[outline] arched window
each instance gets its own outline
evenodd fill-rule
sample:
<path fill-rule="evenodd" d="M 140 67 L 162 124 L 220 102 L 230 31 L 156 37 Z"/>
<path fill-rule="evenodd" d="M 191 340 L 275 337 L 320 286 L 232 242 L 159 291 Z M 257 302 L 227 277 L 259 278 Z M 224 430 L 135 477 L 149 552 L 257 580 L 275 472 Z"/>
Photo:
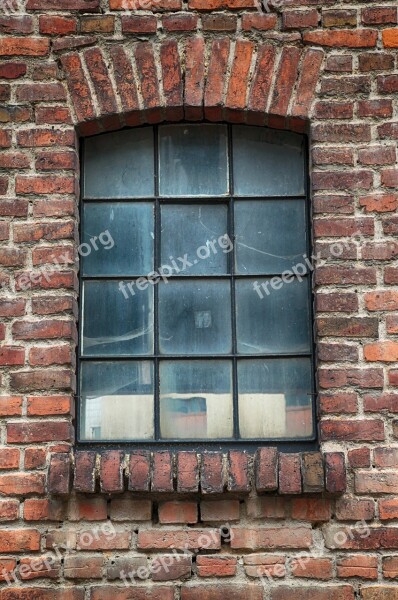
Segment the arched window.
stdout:
<path fill-rule="evenodd" d="M 84 140 L 81 221 L 81 304 L 79 359 L 79 440 L 109 442 L 185 443 L 202 441 L 211 444 L 268 441 L 292 442 L 314 439 L 312 313 L 310 243 L 305 136 L 253 126 L 200 123 L 149 126 L 96 136 Z"/>

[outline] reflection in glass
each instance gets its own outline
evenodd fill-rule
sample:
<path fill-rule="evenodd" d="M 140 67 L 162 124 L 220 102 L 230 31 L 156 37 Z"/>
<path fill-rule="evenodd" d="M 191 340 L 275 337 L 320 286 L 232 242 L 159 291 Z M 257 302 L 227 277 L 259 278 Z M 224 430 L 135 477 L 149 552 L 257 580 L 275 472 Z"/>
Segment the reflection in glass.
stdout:
<path fill-rule="evenodd" d="M 233 127 L 234 184 L 235 194 L 239 196 L 287 196 L 304 195 L 305 191 L 304 160 L 304 137 L 294 133 L 258 127 L 251 127 L 238 125 Z"/>
<path fill-rule="evenodd" d="M 237 345 L 238 353 L 245 354 L 277 354 L 284 353 L 294 354 L 310 352 L 309 301 L 309 278 L 306 277 L 300 281 L 292 278 L 288 283 L 282 283 L 280 289 L 273 289 L 270 284 L 273 280 L 272 278 L 244 279 L 236 281 L 237 329 Z M 259 287 L 259 293 L 255 292 L 254 285 L 256 281 Z"/>
<path fill-rule="evenodd" d="M 154 152 L 153 148 L 154 136 L 152 127 L 145 127 L 116 132 L 98 136 L 87 138 L 85 142 L 84 194 L 86 198 L 123 198 L 150 197 L 154 195 Z"/>
<path fill-rule="evenodd" d="M 81 365 L 80 377 L 82 402 L 81 409 L 81 438 L 85 440 L 98 439 L 102 440 L 149 439 L 154 436 L 154 397 L 153 364 L 147 361 L 89 362 L 84 361 Z"/>
<path fill-rule="evenodd" d="M 232 350 L 231 331 L 231 310 L 230 287 L 229 281 L 187 280 L 183 281 L 171 281 L 159 284 L 159 342 L 161 354 L 227 354 Z"/>
<path fill-rule="evenodd" d="M 153 269 L 153 240 L 154 224 L 153 207 L 152 203 L 142 202 L 138 203 L 84 203 L 84 227 L 83 244 L 80 246 L 83 266 L 83 275 L 145 275 Z M 92 240 L 96 238 L 94 247 Z"/>
<path fill-rule="evenodd" d="M 160 192 L 162 196 L 212 196 L 227 195 L 228 189 L 227 126 L 202 124 L 200 125 L 164 125 L 159 127 L 159 152 Z"/>
<path fill-rule="evenodd" d="M 119 281 L 84 281 L 83 286 L 83 301 L 82 348 L 84 356 L 107 355 L 120 356 L 149 354 L 153 352 L 153 287 L 149 286 L 146 290 L 135 289 L 134 296 L 125 288 L 126 297 L 119 288 Z"/>
<path fill-rule="evenodd" d="M 235 201 L 235 235 L 236 257 L 236 273 L 241 274 L 279 274 L 299 263 L 304 263 L 303 257 L 306 253 L 306 233 L 305 200 L 283 200 L 253 201 Z"/>
<path fill-rule="evenodd" d="M 259 438 L 304 438 L 312 436 L 313 430 L 311 384 L 311 358 L 275 358 L 269 359 L 242 360 L 238 362 L 239 420 L 240 432 L 242 439 Z"/>
<path fill-rule="evenodd" d="M 163 205 L 161 211 L 161 264 L 170 266 L 174 274 L 187 275 L 227 274 L 227 267 L 228 255 L 232 248 L 232 242 L 229 241 L 227 220 L 228 212 L 226 205 Z M 178 259 L 186 257 L 192 263 L 188 266 Z M 178 273 L 174 267 L 171 258 L 175 261 L 178 269 L 184 269 Z"/>
<path fill-rule="evenodd" d="M 232 395 L 232 374 L 231 363 L 227 361 L 205 361 L 201 360 L 189 361 L 166 361 L 160 363 L 160 412 L 161 434 L 162 439 L 219 439 L 232 437 L 233 428 Z"/>

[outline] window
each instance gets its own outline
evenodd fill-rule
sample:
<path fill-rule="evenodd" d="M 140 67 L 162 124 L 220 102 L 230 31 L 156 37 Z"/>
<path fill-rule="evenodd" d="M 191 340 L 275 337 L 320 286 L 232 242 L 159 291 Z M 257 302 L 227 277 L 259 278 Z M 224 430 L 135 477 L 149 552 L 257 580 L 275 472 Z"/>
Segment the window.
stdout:
<path fill-rule="evenodd" d="M 81 306 L 79 359 L 79 441 L 172 443 L 203 440 L 207 443 L 314 440 L 311 274 L 309 244 L 305 138 L 297 134 L 241 125 L 207 124 L 176 124 L 125 130 L 86 139 L 83 151 L 83 192 L 81 220 Z"/>

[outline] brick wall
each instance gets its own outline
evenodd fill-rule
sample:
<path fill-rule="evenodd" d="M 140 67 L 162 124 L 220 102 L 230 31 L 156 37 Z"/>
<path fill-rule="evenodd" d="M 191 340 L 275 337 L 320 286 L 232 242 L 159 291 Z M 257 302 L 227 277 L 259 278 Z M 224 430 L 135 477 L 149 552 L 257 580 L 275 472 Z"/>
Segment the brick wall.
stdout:
<path fill-rule="evenodd" d="M 0 22 L 0 170 L 0 258 L 1 270 L 0 329 L 0 581 L 0 600 L 310 600 L 398 600 L 398 430 L 398 291 L 397 142 L 398 136 L 397 3 L 285 0 L 261 12 L 252 0 L 17 0 L 3 1 Z M 77 284 L 75 255 L 79 172 L 78 157 L 79 137 L 128 126 L 185 119 L 242 122 L 308 133 L 310 139 L 314 245 L 319 257 L 315 274 L 316 290 L 320 452 L 280 454 L 274 449 L 207 453 L 183 452 L 73 452 Z"/>

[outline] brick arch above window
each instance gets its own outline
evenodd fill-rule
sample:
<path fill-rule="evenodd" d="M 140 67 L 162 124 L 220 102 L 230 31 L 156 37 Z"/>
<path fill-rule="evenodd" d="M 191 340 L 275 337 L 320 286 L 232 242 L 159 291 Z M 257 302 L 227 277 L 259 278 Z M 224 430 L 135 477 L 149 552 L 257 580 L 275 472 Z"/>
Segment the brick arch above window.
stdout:
<path fill-rule="evenodd" d="M 134 44 L 118 43 L 104 47 L 94 46 L 83 50 L 65 54 L 60 59 L 65 75 L 73 109 L 73 118 L 80 135 L 89 135 L 140 124 L 182 120 L 197 121 L 201 120 L 239 122 L 304 132 L 311 115 L 312 106 L 324 56 L 323 50 L 290 45 L 281 47 L 267 43 L 257 45 L 250 40 L 242 39 L 233 42 L 225 37 L 208 40 L 195 36 L 180 44 L 171 39 L 162 43 L 138 42 Z"/>

